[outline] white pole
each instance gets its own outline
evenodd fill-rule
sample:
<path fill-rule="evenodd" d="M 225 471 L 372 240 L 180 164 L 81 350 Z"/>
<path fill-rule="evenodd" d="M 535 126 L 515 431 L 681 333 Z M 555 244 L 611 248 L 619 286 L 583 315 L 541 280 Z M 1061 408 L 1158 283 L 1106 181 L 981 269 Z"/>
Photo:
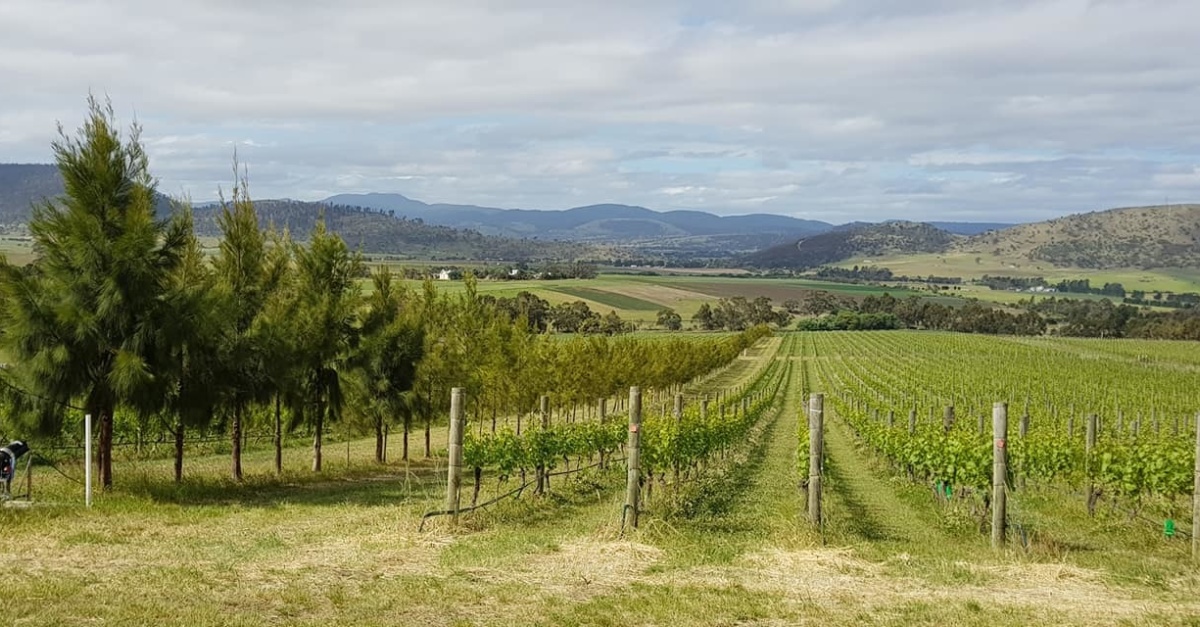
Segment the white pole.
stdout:
<path fill-rule="evenodd" d="M 85 414 L 85 501 L 86 507 L 90 508 L 92 500 L 92 483 L 91 479 L 92 467 L 92 422 L 90 414 Z"/>

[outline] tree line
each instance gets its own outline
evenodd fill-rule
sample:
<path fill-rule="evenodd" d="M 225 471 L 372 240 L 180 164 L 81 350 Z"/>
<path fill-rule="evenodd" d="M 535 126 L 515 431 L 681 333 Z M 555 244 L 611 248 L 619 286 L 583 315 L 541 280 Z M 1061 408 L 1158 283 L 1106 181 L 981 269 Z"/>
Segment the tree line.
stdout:
<path fill-rule="evenodd" d="M 376 458 L 382 460 L 383 432 L 394 419 L 403 422 L 405 457 L 413 424 L 424 421 L 427 456 L 432 421 L 448 409 L 450 387 L 466 387 L 475 418 L 534 410 L 538 396 L 549 392 L 558 408 L 588 403 L 628 386 L 664 387 L 694 378 L 728 362 L 768 331 L 758 327 L 733 336 L 655 340 L 582 336 L 566 342 L 547 337 L 528 311 L 478 294 L 471 276 L 462 294 L 442 294 L 428 278 L 418 290 L 408 288 L 383 267 L 369 271 L 362 257 L 318 219 L 305 241 L 293 240 L 289 231 L 262 227 L 244 175 L 238 176 L 217 217 L 222 242 L 213 255 L 206 255 L 197 238 L 190 208 L 181 202 L 164 217 L 156 213 L 157 191 L 136 124 L 125 134 L 117 127 L 111 104 L 90 99 L 87 120 L 73 136 L 62 131 L 52 147 L 65 190 L 62 196 L 35 206 L 30 224 L 36 259 L 24 267 L 0 259 L 0 345 L 10 362 L 0 371 L 6 414 L 4 430 L 60 438 L 75 429 L 83 412 L 98 422 L 97 463 L 102 486 L 112 487 L 114 428 L 132 421 L 174 439 L 176 481 L 182 478 L 186 435 L 217 430 L 229 437 L 231 477 L 242 480 L 241 449 L 246 421 L 267 419 L 273 432 L 276 471 L 282 471 L 282 436 L 302 427 L 312 433 L 312 471 L 322 469 L 322 439 L 332 423 L 351 419 L 376 431 Z"/>

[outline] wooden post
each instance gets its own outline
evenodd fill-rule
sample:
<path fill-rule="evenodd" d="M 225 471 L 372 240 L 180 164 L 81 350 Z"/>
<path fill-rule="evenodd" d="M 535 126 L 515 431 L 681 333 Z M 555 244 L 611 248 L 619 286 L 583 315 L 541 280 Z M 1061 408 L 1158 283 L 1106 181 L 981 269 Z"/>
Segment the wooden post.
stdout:
<path fill-rule="evenodd" d="M 895 410 L 889 410 L 887 417 L 887 427 L 890 429 L 894 427 L 895 419 Z"/>
<path fill-rule="evenodd" d="M 1193 512 L 1192 523 L 1192 554 L 1193 560 L 1200 560 L 1200 525 L 1200 415 L 1198 413 L 1196 423 L 1196 459 L 1194 473 Z"/>
<path fill-rule="evenodd" d="M 1022 442 L 1022 446 L 1026 445 L 1025 441 L 1027 436 L 1030 422 L 1030 416 L 1026 413 L 1020 418 L 1019 425 L 1019 437 Z M 1017 469 L 1018 473 L 1017 487 L 1023 490 L 1026 486 L 1025 465 L 1022 460 L 1021 466 Z"/>
<path fill-rule="evenodd" d="M 1068 433 L 1068 437 L 1073 439 L 1074 433 L 1074 415 L 1068 417 L 1067 428 Z"/>
<path fill-rule="evenodd" d="M 821 503 L 823 442 L 823 394 L 818 393 L 811 395 L 808 418 L 809 422 L 810 456 L 808 483 L 808 515 L 811 522 L 820 528 L 822 524 Z"/>
<path fill-rule="evenodd" d="M 675 396 L 673 412 L 677 434 L 682 430 L 682 421 L 684 410 L 684 395 L 680 393 Z M 680 482 L 680 468 L 678 462 L 674 462 L 672 469 L 672 480 L 674 488 L 677 490 Z"/>
<path fill-rule="evenodd" d="M 701 401 L 700 410 L 700 418 L 702 422 L 707 422 L 709 400 L 706 398 Z"/>
<path fill-rule="evenodd" d="M 463 388 L 455 387 L 451 392 L 450 422 L 448 452 L 448 478 L 445 510 L 453 512 L 454 520 L 457 521 L 460 500 L 459 495 L 461 485 L 463 426 Z"/>
<path fill-rule="evenodd" d="M 539 411 L 541 419 L 542 428 L 549 428 L 550 424 L 550 411 L 549 402 L 550 400 L 548 395 L 541 395 L 539 403 Z"/>
<path fill-rule="evenodd" d="M 638 528 L 640 489 L 640 430 L 642 414 L 640 387 L 630 387 L 628 440 L 627 449 L 627 489 L 626 500 L 622 515 L 622 530 L 627 519 L 633 528 Z"/>
<path fill-rule="evenodd" d="M 953 405 L 945 406 L 943 422 L 944 431 L 948 433 L 952 430 L 955 419 L 955 409 Z"/>
<path fill-rule="evenodd" d="M 981 412 L 978 417 L 977 424 L 977 430 L 979 435 L 982 436 L 985 434 L 985 420 L 984 416 Z"/>
<path fill-rule="evenodd" d="M 606 422 L 607 416 L 607 398 L 601 398 L 599 401 L 599 420 L 602 424 Z"/>
<path fill-rule="evenodd" d="M 908 433 L 911 435 L 915 433 L 917 421 L 917 409 L 911 409 L 909 414 L 908 425 Z"/>
<path fill-rule="evenodd" d="M 1008 424 L 1006 403 L 996 402 L 993 408 L 993 430 L 994 444 L 993 449 L 992 512 L 992 523 L 991 544 L 994 550 L 1004 547 L 1006 535 L 1006 510 L 1007 442 L 1007 434 Z"/>
<path fill-rule="evenodd" d="M 1092 453 L 1095 446 L 1097 438 L 1098 416 L 1095 414 L 1089 414 L 1087 418 L 1085 437 L 1085 471 L 1088 477 L 1087 496 L 1087 507 L 1089 515 L 1094 515 L 1095 505 L 1095 487 L 1092 475 Z"/>

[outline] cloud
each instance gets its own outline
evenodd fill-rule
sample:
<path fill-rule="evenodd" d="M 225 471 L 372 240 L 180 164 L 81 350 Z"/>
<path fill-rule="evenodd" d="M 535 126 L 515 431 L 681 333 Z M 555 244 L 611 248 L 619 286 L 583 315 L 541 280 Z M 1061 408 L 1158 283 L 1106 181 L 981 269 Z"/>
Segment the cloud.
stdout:
<path fill-rule="evenodd" d="M 1200 84 L 1200 43 L 1192 35 L 1200 4 L 1187 0 L 990 0 L 986 2 L 859 0 L 614 0 L 606 2 L 532 0 L 292 1 L 239 2 L 220 0 L 78 2 L 63 0 L 8 0 L 0 5 L 0 85 L 13 86 L 0 101 L 0 161 L 47 161 L 56 121 L 78 125 L 87 91 L 110 94 L 122 119 L 139 118 L 162 189 L 207 200 L 230 182 L 233 149 L 249 168 L 254 195 L 314 198 L 344 191 L 397 191 L 429 201 L 557 208 L 592 202 L 624 202 L 664 209 L 693 207 L 725 213 L 764 211 L 827 219 L 1036 219 L 1199 192 L 1191 168 L 1200 161 L 1200 118 L 1194 113 Z"/>

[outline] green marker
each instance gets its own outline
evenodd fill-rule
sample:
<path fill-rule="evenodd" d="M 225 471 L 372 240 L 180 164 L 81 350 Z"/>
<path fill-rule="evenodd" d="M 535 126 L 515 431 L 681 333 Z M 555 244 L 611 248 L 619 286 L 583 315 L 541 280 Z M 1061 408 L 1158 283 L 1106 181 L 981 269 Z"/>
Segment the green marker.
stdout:
<path fill-rule="evenodd" d="M 1164 523 L 1164 536 L 1171 539 L 1175 534 L 1175 521 L 1172 519 L 1166 519 Z"/>

